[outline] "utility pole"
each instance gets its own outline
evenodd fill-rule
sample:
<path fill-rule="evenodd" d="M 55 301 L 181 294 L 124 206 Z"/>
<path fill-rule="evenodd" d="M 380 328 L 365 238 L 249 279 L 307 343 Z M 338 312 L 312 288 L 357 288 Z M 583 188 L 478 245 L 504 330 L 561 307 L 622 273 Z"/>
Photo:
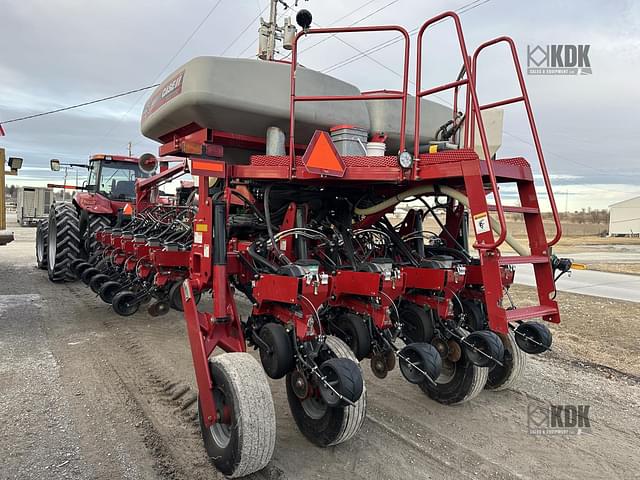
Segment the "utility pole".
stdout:
<path fill-rule="evenodd" d="M 132 143 L 130 140 L 128 143 L 128 156 L 131 157 L 132 155 Z"/>
<path fill-rule="evenodd" d="M 281 39 L 284 49 L 289 50 L 292 48 L 292 44 L 296 34 L 296 27 L 292 25 L 290 17 L 285 18 L 283 26 L 278 26 L 277 21 L 277 10 L 279 2 L 286 9 L 290 8 L 288 4 L 283 0 L 270 0 L 270 6 L 269 21 L 265 22 L 261 17 L 260 21 L 258 49 L 258 58 L 272 62 L 275 58 L 276 48 L 276 42 Z M 295 0 L 296 7 L 299 0 Z"/>

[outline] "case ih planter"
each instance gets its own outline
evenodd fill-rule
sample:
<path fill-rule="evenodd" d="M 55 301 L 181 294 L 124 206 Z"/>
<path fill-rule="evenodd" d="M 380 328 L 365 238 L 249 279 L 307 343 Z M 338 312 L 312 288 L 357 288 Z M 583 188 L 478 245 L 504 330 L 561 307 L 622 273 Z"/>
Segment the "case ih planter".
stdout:
<path fill-rule="evenodd" d="M 302 434 L 321 447 L 343 443 L 357 434 L 366 413 L 366 391 L 358 361 L 367 358 L 375 375 L 384 379 L 397 363 L 404 377 L 439 403 L 454 404 L 471 400 L 484 389 L 505 389 L 522 373 L 526 353 L 542 353 L 552 345 L 548 328 L 532 318 L 558 323 L 560 319 L 555 296 L 554 270 L 567 271 L 572 263 L 550 255 L 561 234 L 556 206 L 514 44 L 506 36 L 483 44 L 469 56 L 457 15 L 449 11 L 426 22 L 418 33 L 415 97 L 409 97 L 409 33 L 399 26 L 307 29 L 295 38 L 292 51 L 290 69 L 288 140 L 284 155 L 269 155 L 265 127 L 260 135 L 246 133 L 278 121 L 281 109 L 269 117 L 262 109 L 238 122 L 240 109 L 250 107 L 233 99 L 256 93 L 240 91 L 233 97 L 203 94 L 204 76 L 223 82 L 205 60 L 191 61 L 171 76 L 150 99 L 143 114 L 143 133 L 162 142 L 159 154 L 190 158 L 190 173 L 198 179 L 197 190 L 176 205 L 154 205 L 146 185 L 157 184 L 156 176 L 139 182 L 137 206 L 129 224 L 97 231 L 91 259 L 74 265 L 80 277 L 121 315 L 132 315 L 143 303 L 150 301 L 149 314 L 158 315 L 173 307 L 184 311 L 198 389 L 199 418 L 205 447 L 217 468 L 227 476 L 238 477 L 260 470 L 271 460 L 275 441 L 274 407 L 265 375 L 285 381 L 290 411 Z M 395 31 L 405 40 L 402 90 L 363 93 L 336 81 L 341 94 L 300 95 L 302 78 L 321 81 L 297 65 L 298 43 L 305 35 Z M 552 240 L 545 236 L 530 163 L 523 158 L 495 159 L 484 126 L 482 111 L 517 102 L 524 103 L 556 228 Z M 368 122 L 366 110 L 335 107 L 341 103 L 394 102 L 397 136 L 369 129 L 370 139 L 397 147 L 390 156 L 339 156 L 329 134 L 330 126 L 349 125 L 350 112 L 369 127 L 384 123 L 378 108 Z M 454 22 L 464 73 L 451 83 L 425 90 L 421 88 L 423 38 L 430 26 L 444 18 Z M 476 60 L 485 47 L 504 42 L 512 54 L 521 92 L 520 96 L 481 106 L 475 88 Z M 423 96 L 454 89 L 454 109 L 435 140 L 417 135 L 408 147 L 406 130 L 421 132 Z M 534 266 L 539 306 L 520 308 L 506 305 L 516 263 Z M 505 213 L 522 214 L 527 228 L 529 249 L 518 245 L 507 232 Z M 504 206 L 499 193 L 501 185 L 516 185 L 521 205 Z M 296 112 L 301 102 L 306 106 L 301 144 L 296 142 Z M 309 132 L 311 103 L 324 102 L 315 132 Z M 236 303 L 239 294 L 251 303 L 250 315 L 241 319 Z M 214 305 L 209 312 L 198 309 L 199 296 L 212 292 Z M 425 217 L 431 214 L 442 229 L 438 234 L 424 230 Z M 466 87 L 464 115 L 457 112 L 459 88 Z M 520 256 L 502 256 L 500 248 L 507 241 Z M 394 225 L 388 216 L 402 206 L 405 216 Z M 246 351 L 247 345 L 258 350 L 262 367 Z M 272 85 L 277 98 L 283 84 Z M 467 232 L 467 214 L 475 231 Z M 407 121 L 410 102 L 415 115 Z M 226 353 L 213 356 L 216 347 Z"/>

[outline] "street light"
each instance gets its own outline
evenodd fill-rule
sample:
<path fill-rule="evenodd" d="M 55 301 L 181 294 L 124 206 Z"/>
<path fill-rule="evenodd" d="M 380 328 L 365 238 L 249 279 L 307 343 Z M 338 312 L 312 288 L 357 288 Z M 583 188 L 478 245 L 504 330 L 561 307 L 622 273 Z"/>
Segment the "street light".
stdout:
<path fill-rule="evenodd" d="M 23 163 L 23 159 L 18 157 L 10 157 L 8 161 L 8 164 L 12 172 L 18 173 L 16 172 L 20 169 L 21 169 Z"/>

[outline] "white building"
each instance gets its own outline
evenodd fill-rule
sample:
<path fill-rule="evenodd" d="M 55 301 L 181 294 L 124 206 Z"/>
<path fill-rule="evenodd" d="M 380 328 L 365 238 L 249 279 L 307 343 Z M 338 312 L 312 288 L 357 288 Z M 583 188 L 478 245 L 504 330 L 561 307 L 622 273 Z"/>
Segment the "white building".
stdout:
<path fill-rule="evenodd" d="M 640 235 L 640 196 L 632 198 L 610 205 L 610 212 L 609 235 Z"/>

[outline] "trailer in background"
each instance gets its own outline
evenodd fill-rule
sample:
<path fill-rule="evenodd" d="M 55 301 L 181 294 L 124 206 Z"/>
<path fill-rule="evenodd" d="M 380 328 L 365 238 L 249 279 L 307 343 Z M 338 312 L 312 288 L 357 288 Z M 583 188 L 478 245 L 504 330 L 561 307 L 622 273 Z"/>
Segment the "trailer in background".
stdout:
<path fill-rule="evenodd" d="M 22 226 L 35 225 L 40 220 L 48 218 L 50 206 L 53 200 L 53 193 L 52 189 L 41 187 L 20 187 L 17 192 L 17 221 Z"/>

